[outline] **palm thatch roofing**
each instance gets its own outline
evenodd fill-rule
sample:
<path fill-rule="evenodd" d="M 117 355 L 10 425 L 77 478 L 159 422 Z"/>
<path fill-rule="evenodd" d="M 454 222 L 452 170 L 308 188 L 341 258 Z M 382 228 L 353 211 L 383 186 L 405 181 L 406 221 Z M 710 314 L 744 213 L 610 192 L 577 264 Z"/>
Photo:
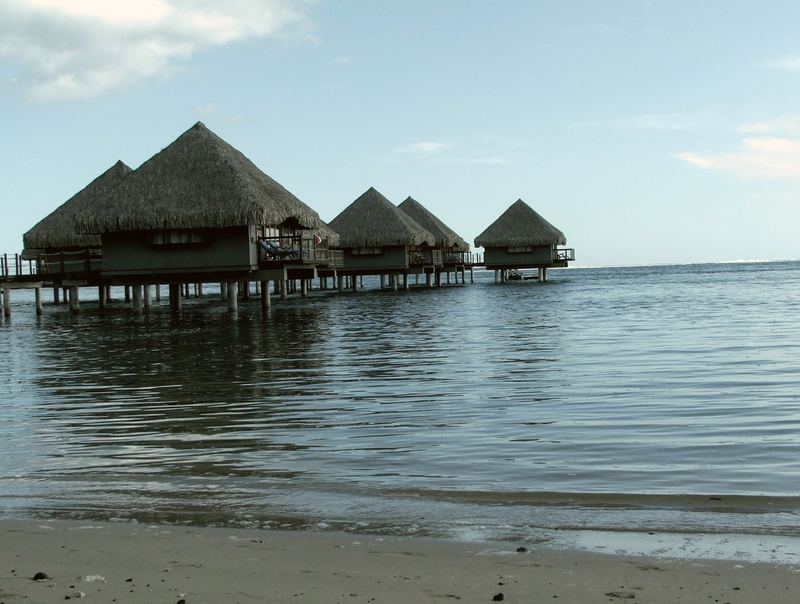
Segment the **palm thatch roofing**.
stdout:
<path fill-rule="evenodd" d="M 329 247 L 339 247 L 340 241 L 340 237 L 338 233 L 331 229 L 329 225 L 320 219 L 319 226 L 315 229 L 310 229 L 306 231 L 309 235 L 319 234 L 323 241 L 327 239 Z"/>
<path fill-rule="evenodd" d="M 458 252 L 468 252 L 470 248 L 468 243 L 426 208 L 410 196 L 397 207 L 414 220 L 414 221 L 434 235 L 436 241 L 435 245 L 441 248 Z"/>
<path fill-rule="evenodd" d="M 563 245 L 567 243 L 565 235 L 541 216 L 523 201 L 519 199 L 513 204 L 494 222 L 482 233 L 475 240 L 475 247 L 539 246 L 544 245 Z"/>
<path fill-rule="evenodd" d="M 23 235 L 23 247 L 27 250 L 62 250 L 78 248 L 100 248 L 100 236 L 91 234 L 81 234 L 76 231 L 74 222 L 76 215 L 92 211 L 110 194 L 109 190 L 118 185 L 133 170 L 121 161 L 117 161 L 114 165 L 92 181 L 84 188 L 39 222 Z"/>
<path fill-rule="evenodd" d="M 341 248 L 356 248 L 376 246 L 435 245 L 435 237 L 392 203 L 371 186 L 366 192 L 359 197 L 330 222 L 330 227 L 339 234 Z"/>
<path fill-rule="evenodd" d="M 101 206 L 75 218 L 78 232 L 91 233 L 179 228 L 216 228 L 251 225 L 276 226 L 294 218 L 304 228 L 317 228 L 320 222 L 318 214 L 258 168 L 240 152 L 198 122 L 167 147 L 145 162 L 120 184 Z"/>

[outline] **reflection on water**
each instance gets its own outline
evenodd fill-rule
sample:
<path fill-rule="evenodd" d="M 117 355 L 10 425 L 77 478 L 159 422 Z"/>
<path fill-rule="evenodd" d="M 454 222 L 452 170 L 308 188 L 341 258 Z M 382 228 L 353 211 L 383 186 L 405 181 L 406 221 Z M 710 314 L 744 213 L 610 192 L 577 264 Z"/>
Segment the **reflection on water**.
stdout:
<path fill-rule="evenodd" d="M 685 495 L 739 495 L 745 502 L 733 517 L 765 497 L 783 496 L 773 516 L 740 521 L 755 529 L 796 526 L 800 436 L 799 353 L 800 264 L 777 263 L 556 271 L 550 284 L 526 282 L 496 286 L 482 273 L 473 286 L 403 292 L 317 293 L 309 298 L 279 302 L 263 317 L 257 300 L 241 306 L 239 315 L 231 319 L 217 296 L 190 301 L 177 317 L 164 304 L 137 318 L 120 304 L 102 312 L 88 304 L 78 316 L 49 306 L 37 321 L 31 302 L 17 295 L 13 320 L 0 323 L 0 425 L 0 509 L 30 513 L 214 519 L 219 522 L 262 519 L 394 522 L 421 530 L 435 522 L 453 525 L 616 526 L 637 517 L 643 526 L 656 522 L 637 498 L 638 515 L 614 511 L 622 505 L 580 499 L 565 506 L 563 493 L 673 495 L 657 504 L 676 511 L 667 517 L 685 529 L 708 522 L 709 513 L 729 528 L 731 509 L 692 510 Z M 524 493 L 554 493 L 555 500 L 525 501 Z"/>

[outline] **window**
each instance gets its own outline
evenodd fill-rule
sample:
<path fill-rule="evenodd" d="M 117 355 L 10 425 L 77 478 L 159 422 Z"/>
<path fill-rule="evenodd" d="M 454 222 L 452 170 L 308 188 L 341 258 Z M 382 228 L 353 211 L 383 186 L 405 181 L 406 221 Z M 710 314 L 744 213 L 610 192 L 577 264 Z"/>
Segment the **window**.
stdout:
<path fill-rule="evenodd" d="M 378 247 L 365 247 L 363 248 L 356 248 L 352 249 L 351 254 L 354 255 L 378 255 L 382 254 L 382 248 Z"/>
<path fill-rule="evenodd" d="M 511 246 L 507 248 L 509 253 L 528 253 L 534 251 L 533 246 Z"/>
<path fill-rule="evenodd" d="M 170 230 L 157 231 L 152 234 L 152 245 L 182 245 L 200 243 L 204 241 L 203 235 L 200 231 L 188 229 L 168 229 Z"/>

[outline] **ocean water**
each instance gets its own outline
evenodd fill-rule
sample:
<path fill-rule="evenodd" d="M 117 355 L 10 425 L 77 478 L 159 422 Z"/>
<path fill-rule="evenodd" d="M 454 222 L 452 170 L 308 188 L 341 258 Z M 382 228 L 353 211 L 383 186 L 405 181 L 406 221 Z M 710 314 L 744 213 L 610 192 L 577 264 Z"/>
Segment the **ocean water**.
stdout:
<path fill-rule="evenodd" d="M 180 522 L 244 526 L 309 527 L 472 538 L 538 539 L 563 529 L 800 536 L 800 262 L 563 270 L 551 271 L 551 281 L 495 285 L 491 273 L 477 272 L 475 284 L 395 292 L 378 290 L 374 279 L 357 293 L 318 292 L 280 302 L 263 316 L 257 299 L 241 303 L 238 315 L 231 318 L 218 294 L 188 300 L 177 316 L 162 302 L 140 317 L 119 301 L 102 312 L 89 300 L 74 317 L 62 306 L 46 305 L 44 317 L 36 319 L 31 293 L 14 292 L 12 319 L 0 319 L 0 515 Z"/>

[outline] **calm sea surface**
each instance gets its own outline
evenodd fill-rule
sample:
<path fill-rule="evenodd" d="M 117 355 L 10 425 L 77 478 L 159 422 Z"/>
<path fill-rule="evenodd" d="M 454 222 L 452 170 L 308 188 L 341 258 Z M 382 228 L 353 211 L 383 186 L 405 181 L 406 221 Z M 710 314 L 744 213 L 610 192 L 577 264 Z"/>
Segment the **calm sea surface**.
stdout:
<path fill-rule="evenodd" d="M 470 537 L 522 535 L 561 528 L 742 532 L 800 536 L 800 262 L 555 270 L 550 281 L 494 285 L 492 273 L 476 272 L 476 284 L 406 292 L 378 291 L 374 280 L 356 294 L 314 293 L 306 299 L 275 300 L 271 312 L 263 317 L 257 299 L 241 304 L 238 317 L 230 318 L 218 294 L 187 301 L 180 315 L 172 315 L 164 301 L 139 318 L 119 301 L 103 313 L 88 299 L 77 316 L 50 304 L 37 320 L 30 292 L 14 292 L 13 318 L 0 321 L 0 514 L 94 518 L 122 518 L 234 525 L 313 526 Z"/>

